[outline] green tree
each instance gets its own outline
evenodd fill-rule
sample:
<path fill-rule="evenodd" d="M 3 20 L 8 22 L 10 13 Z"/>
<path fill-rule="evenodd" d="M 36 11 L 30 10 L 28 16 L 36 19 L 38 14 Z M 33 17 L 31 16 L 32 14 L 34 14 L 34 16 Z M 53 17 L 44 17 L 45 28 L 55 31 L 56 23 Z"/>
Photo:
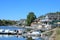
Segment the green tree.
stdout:
<path fill-rule="evenodd" d="M 16 24 L 16 21 L 8 20 L 0 20 L 0 26 L 12 25 Z"/>
<path fill-rule="evenodd" d="M 0 27 L 2 25 L 2 21 L 0 19 Z"/>
<path fill-rule="evenodd" d="M 36 18 L 35 14 L 33 13 L 35 12 L 29 12 L 29 14 L 27 15 L 27 19 L 26 23 L 27 21 L 27 26 L 31 26 L 30 25 Z"/>

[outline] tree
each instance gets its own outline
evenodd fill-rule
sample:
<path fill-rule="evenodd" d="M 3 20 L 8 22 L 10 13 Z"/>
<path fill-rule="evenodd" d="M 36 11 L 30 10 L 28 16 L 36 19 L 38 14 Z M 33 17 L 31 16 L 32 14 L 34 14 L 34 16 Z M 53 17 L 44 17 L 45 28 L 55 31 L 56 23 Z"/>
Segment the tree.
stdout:
<path fill-rule="evenodd" d="M 16 21 L 8 20 L 0 20 L 0 26 L 12 25 L 16 24 Z"/>
<path fill-rule="evenodd" d="M 27 26 L 31 26 L 30 25 L 36 18 L 35 14 L 33 13 L 35 12 L 29 12 L 29 14 L 27 16 L 27 21 L 26 19 L 27 25 Z"/>
<path fill-rule="evenodd" d="M 2 25 L 2 21 L 0 19 L 0 27 Z"/>

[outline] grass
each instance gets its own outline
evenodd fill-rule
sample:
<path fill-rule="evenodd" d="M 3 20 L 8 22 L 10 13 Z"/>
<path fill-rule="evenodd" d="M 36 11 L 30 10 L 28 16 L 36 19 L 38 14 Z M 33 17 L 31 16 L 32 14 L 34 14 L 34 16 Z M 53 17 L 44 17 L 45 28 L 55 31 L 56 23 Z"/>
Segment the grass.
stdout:
<path fill-rule="evenodd" d="M 60 28 L 57 28 L 56 32 L 58 36 L 59 34 L 60 36 Z"/>
<path fill-rule="evenodd" d="M 55 37 L 56 35 L 55 40 L 60 40 L 60 28 L 57 28 L 56 33 L 56 34 Z"/>
<path fill-rule="evenodd" d="M 60 35 L 56 35 L 56 36 L 55 40 L 60 40 Z"/>

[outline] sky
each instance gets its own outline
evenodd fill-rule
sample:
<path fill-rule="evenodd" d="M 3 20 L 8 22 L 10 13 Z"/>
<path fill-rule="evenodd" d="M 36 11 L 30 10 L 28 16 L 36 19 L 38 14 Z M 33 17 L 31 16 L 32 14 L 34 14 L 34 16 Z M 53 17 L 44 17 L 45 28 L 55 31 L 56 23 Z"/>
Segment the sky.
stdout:
<path fill-rule="evenodd" d="M 60 0 L 0 0 L 0 19 L 11 20 L 15 20 L 26 19 L 26 18 L 29 13 L 30 12 L 34 12 L 37 17 L 42 16 L 40 15 L 45 15 L 46 13 L 55 12 L 59 11 L 60 13 Z"/>

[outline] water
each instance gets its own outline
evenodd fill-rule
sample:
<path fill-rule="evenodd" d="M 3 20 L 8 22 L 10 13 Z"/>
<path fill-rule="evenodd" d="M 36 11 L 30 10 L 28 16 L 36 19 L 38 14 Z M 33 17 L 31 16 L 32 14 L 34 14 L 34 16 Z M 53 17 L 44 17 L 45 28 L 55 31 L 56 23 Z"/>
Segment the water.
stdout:
<path fill-rule="evenodd" d="M 24 31 L 24 28 L 20 28 L 11 26 L 0 26 L 0 29 L 7 29 L 12 30 L 23 29 Z"/>
<path fill-rule="evenodd" d="M 0 40 L 26 40 L 26 38 L 25 38 L 21 36 L 22 37 L 18 37 L 15 35 L 16 36 L 10 35 L 0 35 Z M 4 29 L 15 30 L 20 29 L 24 30 L 24 28 L 20 28 L 8 26 L 0 26 L 0 29 Z M 38 39 L 34 39 L 37 40 L 41 40 L 39 37 Z"/>
<path fill-rule="evenodd" d="M 0 40 L 26 40 L 26 38 L 20 37 L 19 38 L 15 36 L 7 36 L 6 38 L 6 35 L 1 37 L 0 35 Z"/>

